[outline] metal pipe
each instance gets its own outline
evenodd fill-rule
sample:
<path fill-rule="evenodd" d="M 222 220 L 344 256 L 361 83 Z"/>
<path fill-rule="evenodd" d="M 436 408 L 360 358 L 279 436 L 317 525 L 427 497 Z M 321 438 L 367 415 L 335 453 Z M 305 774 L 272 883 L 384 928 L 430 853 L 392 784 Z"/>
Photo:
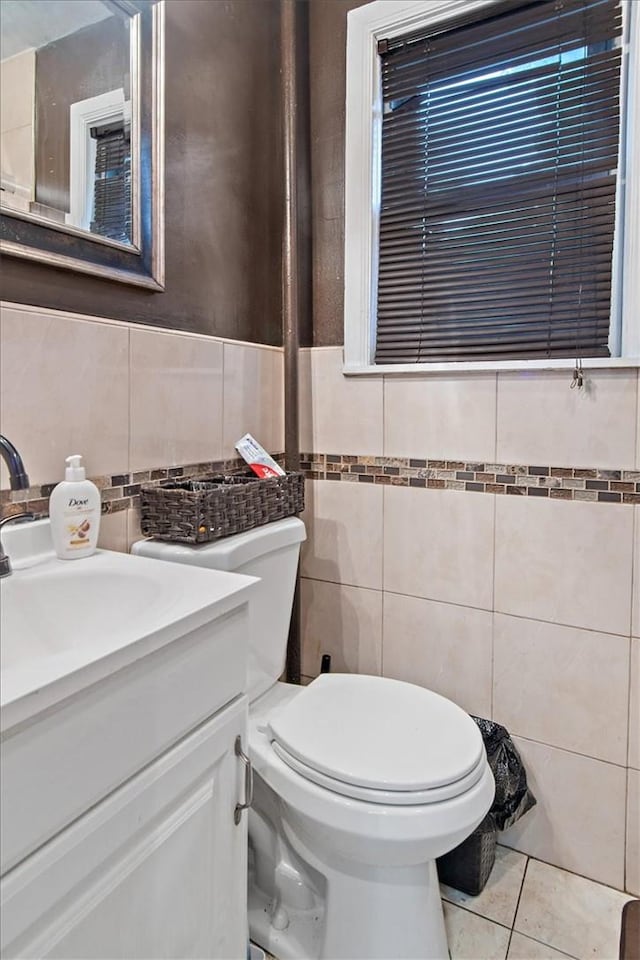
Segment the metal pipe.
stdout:
<path fill-rule="evenodd" d="M 281 63 L 281 104 L 283 128 L 284 190 L 284 215 L 282 245 L 282 296 L 283 318 L 284 372 L 285 463 L 286 470 L 299 470 L 298 364 L 299 336 L 298 265 L 297 145 L 298 119 L 296 53 L 297 49 L 296 0 L 280 0 Z M 293 606 L 287 653 L 287 680 L 294 683 L 300 682 L 300 617 L 297 588 Z"/>

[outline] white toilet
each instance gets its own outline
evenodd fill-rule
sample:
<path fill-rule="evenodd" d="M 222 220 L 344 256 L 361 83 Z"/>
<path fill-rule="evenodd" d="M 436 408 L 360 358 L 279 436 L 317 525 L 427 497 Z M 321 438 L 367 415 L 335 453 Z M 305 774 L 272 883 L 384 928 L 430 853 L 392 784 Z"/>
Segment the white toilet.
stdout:
<path fill-rule="evenodd" d="M 323 674 L 305 688 L 278 682 L 284 665 L 300 545 L 306 536 L 302 521 L 291 517 L 212 544 L 192 547 L 149 540 L 134 544 L 133 553 L 261 577 L 252 605 L 248 695 L 250 700 L 249 751 L 255 773 L 254 802 L 249 821 L 249 914 L 251 938 L 282 960 L 404 960 L 448 957 L 435 860 L 465 839 L 485 816 L 494 796 L 494 784 L 478 728 L 465 712 L 447 699 L 413 684 L 373 676 Z"/>

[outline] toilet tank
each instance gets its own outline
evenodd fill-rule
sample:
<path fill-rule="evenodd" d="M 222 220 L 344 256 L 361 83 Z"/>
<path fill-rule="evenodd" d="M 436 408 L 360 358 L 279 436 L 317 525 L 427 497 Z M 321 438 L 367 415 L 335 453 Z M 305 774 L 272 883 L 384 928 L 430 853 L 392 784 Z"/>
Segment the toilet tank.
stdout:
<path fill-rule="evenodd" d="M 288 635 L 300 548 L 306 537 L 304 524 L 300 519 L 293 517 L 264 525 L 248 532 L 225 538 L 210 544 L 192 545 L 165 542 L 151 539 L 138 541 L 132 547 L 132 553 L 158 559 L 250 575 L 261 579 L 252 593 L 249 604 L 250 630 L 247 694 L 251 702 L 275 683 L 284 671 Z"/>

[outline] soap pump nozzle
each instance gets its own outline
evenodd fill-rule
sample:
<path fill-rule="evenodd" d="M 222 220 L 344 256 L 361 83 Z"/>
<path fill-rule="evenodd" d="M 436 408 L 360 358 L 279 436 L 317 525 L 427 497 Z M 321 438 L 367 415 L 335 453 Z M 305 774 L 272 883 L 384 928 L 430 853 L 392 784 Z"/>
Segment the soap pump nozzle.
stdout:
<path fill-rule="evenodd" d="M 85 480 L 86 478 L 86 472 L 84 466 L 82 466 L 82 455 L 71 455 L 65 459 L 66 466 L 65 475 L 65 480 L 73 482 Z"/>

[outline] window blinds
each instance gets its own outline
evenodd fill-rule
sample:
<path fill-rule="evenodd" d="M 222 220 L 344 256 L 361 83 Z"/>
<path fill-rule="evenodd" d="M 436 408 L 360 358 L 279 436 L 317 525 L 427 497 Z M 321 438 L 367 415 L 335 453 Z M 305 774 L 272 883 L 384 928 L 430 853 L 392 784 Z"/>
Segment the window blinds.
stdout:
<path fill-rule="evenodd" d="M 454 360 L 608 356 L 611 276 L 618 152 L 622 14 L 617 0 L 538 0 L 524 4 L 503 4 L 444 23 L 429 33 L 380 42 L 383 102 L 376 364 Z"/>
<path fill-rule="evenodd" d="M 96 141 L 96 149 L 93 216 L 90 231 L 112 239 L 127 243 L 131 242 L 132 209 L 131 198 L 131 153 L 130 138 L 123 123 L 98 128 L 91 128 L 91 135 Z"/>

